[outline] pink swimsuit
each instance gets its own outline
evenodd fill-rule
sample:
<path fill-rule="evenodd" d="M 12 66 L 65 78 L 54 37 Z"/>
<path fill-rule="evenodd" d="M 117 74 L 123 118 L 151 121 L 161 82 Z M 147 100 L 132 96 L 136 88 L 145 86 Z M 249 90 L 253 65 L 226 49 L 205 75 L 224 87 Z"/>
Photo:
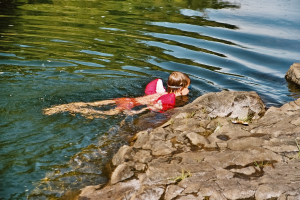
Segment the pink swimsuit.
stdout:
<path fill-rule="evenodd" d="M 124 97 L 126 98 L 120 98 L 114 99 L 116 103 L 118 109 L 123 110 L 130 110 L 134 107 L 140 105 L 142 105 L 136 101 L 135 98 L 128 98 Z"/>

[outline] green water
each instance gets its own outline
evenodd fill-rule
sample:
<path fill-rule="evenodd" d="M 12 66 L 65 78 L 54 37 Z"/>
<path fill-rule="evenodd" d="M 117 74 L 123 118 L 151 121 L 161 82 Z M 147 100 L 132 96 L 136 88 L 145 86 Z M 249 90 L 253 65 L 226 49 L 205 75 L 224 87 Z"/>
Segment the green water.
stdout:
<path fill-rule="evenodd" d="M 256 91 L 263 99 L 267 106 L 279 106 L 300 97 L 299 86 L 286 81 L 284 76 L 290 65 L 300 60 L 299 12 L 300 4 L 299 0 L 244 1 L 192 0 L 155 0 L 149 1 L 118 0 L 114 1 L 102 0 L 78 1 L 72 0 L 2 0 L 0 6 L 0 199 L 53 199 L 61 197 L 67 191 L 74 191 L 87 185 L 107 182 L 105 166 L 120 146 L 126 144 L 132 135 L 136 132 L 159 124 L 169 117 L 165 114 L 148 113 L 148 117 L 138 120 L 137 116 L 120 115 L 103 118 L 87 119 L 79 115 L 73 116 L 67 113 L 48 116 L 42 115 L 42 109 L 59 104 L 73 102 L 89 102 L 121 97 L 134 97 L 143 95 L 146 84 L 157 77 L 166 82 L 170 72 L 177 70 L 189 74 L 192 81 L 192 89 L 188 97 L 190 101 L 205 93 L 226 90 Z"/>

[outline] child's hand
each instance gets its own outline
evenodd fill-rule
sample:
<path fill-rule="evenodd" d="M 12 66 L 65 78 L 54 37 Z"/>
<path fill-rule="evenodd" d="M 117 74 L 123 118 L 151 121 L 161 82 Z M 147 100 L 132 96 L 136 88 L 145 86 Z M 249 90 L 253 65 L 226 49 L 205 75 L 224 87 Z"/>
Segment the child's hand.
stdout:
<path fill-rule="evenodd" d="M 149 107 L 150 109 L 154 111 L 158 111 L 162 109 L 163 108 L 161 100 L 160 99 L 157 103 L 150 106 Z"/>

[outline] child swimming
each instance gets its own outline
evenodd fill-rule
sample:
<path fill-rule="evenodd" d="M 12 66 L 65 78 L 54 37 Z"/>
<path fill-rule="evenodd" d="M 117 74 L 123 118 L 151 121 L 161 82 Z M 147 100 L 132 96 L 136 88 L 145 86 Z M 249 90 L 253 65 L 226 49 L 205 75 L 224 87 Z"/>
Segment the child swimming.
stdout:
<path fill-rule="evenodd" d="M 79 113 L 84 116 L 97 115 L 115 115 L 124 112 L 128 114 L 138 114 L 150 109 L 155 111 L 166 110 L 174 108 L 175 104 L 175 98 L 178 96 L 186 96 L 189 92 L 190 80 L 189 76 L 181 72 L 173 72 L 169 76 L 167 84 L 168 87 L 166 92 L 161 79 L 156 79 L 152 81 L 146 86 L 145 93 L 146 95 L 142 97 L 132 98 L 120 98 L 108 100 L 98 101 L 90 103 L 78 102 L 66 104 L 59 105 L 49 108 L 44 109 L 43 111 L 45 115 L 50 115 L 62 112 Z M 117 105 L 115 108 L 107 111 L 96 110 L 89 107 L 98 106 L 96 107 L 113 104 Z M 148 106 L 137 111 L 132 111 L 131 109 L 139 105 L 145 105 Z"/>

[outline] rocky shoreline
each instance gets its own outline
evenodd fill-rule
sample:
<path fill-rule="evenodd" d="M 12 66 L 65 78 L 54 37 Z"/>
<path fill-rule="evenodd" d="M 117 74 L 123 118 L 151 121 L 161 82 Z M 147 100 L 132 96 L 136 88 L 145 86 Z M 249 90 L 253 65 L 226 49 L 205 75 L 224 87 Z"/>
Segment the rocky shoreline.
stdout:
<path fill-rule="evenodd" d="M 194 200 L 198 199 L 221 200 L 232 199 L 263 200 L 267 199 L 290 200 L 300 200 L 300 99 L 286 104 L 279 108 L 272 107 L 267 109 L 259 96 L 254 92 L 244 92 L 225 91 L 216 93 L 209 93 L 197 98 L 194 102 L 176 110 L 176 112 L 167 123 L 150 131 L 142 131 L 137 134 L 135 140 L 131 146 L 124 145 L 113 157 L 112 162 L 114 168 L 109 183 L 104 185 L 88 186 L 82 189 L 80 194 L 75 198 L 81 200 L 93 199 L 132 200 L 169 200 L 173 199 L 180 200 Z"/>

